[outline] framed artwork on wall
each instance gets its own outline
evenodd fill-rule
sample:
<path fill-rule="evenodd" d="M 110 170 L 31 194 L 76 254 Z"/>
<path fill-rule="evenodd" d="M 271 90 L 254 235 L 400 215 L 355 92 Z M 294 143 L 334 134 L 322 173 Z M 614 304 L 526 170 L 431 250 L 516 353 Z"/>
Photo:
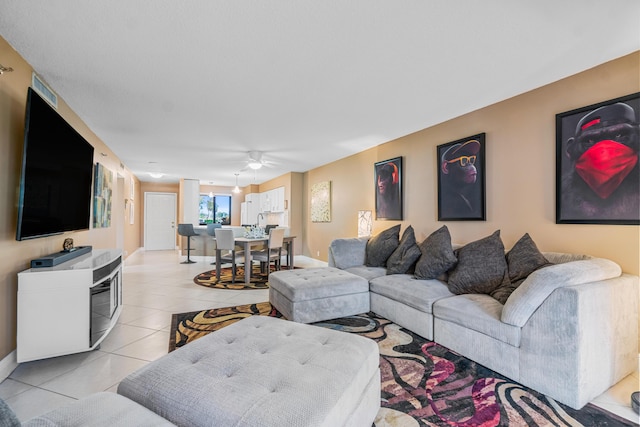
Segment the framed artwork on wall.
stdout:
<path fill-rule="evenodd" d="M 94 198 L 93 221 L 93 228 L 107 228 L 111 226 L 111 215 L 112 193 L 113 172 L 105 167 L 100 163 L 96 163 L 94 170 Z"/>
<path fill-rule="evenodd" d="M 358 213 L 358 233 L 357 237 L 366 237 L 371 236 L 372 232 L 372 211 L 368 210 L 359 210 Z"/>
<path fill-rule="evenodd" d="M 640 225 L 640 178 L 638 161 L 640 138 L 640 92 L 562 113 L 556 115 L 556 223 Z"/>
<path fill-rule="evenodd" d="M 402 174 L 402 157 L 395 158 L 375 163 L 374 166 L 375 190 L 376 216 L 376 220 L 403 220 L 403 214 Z"/>
<path fill-rule="evenodd" d="M 438 221 L 473 220 L 486 220 L 485 197 L 485 133 L 475 135 L 437 146 L 438 176 Z"/>
<path fill-rule="evenodd" d="M 331 181 L 324 181 L 312 185 L 311 190 L 311 222 L 331 222 Z"/>

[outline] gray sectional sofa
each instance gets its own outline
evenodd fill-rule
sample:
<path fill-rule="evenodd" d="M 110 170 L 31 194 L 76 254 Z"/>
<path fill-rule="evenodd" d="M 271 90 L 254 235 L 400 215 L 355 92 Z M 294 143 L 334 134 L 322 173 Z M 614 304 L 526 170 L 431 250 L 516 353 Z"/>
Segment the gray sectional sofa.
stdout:
<path fill-rule="evenodd" d="M 368 265 L 368 238 L 335 239 L 330 245 L 328 264 L 367 279 L 370 285 L 370 306 L 372 311 L 427 339 L 432 340 L 522 384 L 576 409 L 580 408 L 633 371 L 638 361 L 638 277 L 623 273 L 617 264 L 609 260 L 583 255 L 540 252 L 548 262 L 528 275 L 503 303 L 488 294 L 474 293 L 455 294 L 449 288 L 447 272 L 434 279 L 417 279 L 414 274 L 389 274 L 386 267 Z M 430 249 L 421 244 L 422 256 L 426 256 Z M 453 244 L 452 250 L 462 246 Z"/>

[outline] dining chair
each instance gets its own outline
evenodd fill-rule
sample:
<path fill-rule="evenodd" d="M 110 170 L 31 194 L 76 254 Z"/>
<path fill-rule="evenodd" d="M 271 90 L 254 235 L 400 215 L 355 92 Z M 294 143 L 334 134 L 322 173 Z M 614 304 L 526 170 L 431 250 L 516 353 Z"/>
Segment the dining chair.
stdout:
<path fill-rule="evenodd" d="M 223 226 L 219 223 L 211 223 L 206 225 L 207 229 L 207 233 L 208 235 L 213 237 L 214 242 L 215 244 L 215 230 L 222 227 Z M 210 264 L 214 265 L 216 264 L 216 260 L 214 258 L 214 261 Z"/>
<path fill-rule="evenodd" d="M 178 224 L 178 228 L 177 233 L 181 236 L 187 237 L 187 260 L 180 263 L 185 264 L 195 263 L 195 261 L 190 260 L 190 251 L 192 250 L 190 247 L 190 240 L 192 236 L 196 236 L 199 234 L 195 232 L 193 224 Z"/>
<path fill-rule="evenodd" d="M 276 270 L 280 270 L 281 266 L 281 257 L 286 254 L 286 250 L 283 249 L 283 243 L 285 228 L 274 228 L 269 231 L 269 236 L 266 249 L 259 251 L 251 251 L 252 259 L 261 262 L 261 270 L 264 274 L 266 266 L 266 273 L 268 274 L 270 270 L 270 265 L 273 260 Z"/>
<path fill-rule="evenodd" d="M 232 264 L 232 283 L 235 283 L 237 268 L 237 263 L 245 264 L 244 251 L 240 250 L 236 250 L 234 231 L 231 229 L 216 228 L 214 231 L 216 240 L 216 276 L 217 280 L 220 280 L 220 269 L 223 262 Z"/>

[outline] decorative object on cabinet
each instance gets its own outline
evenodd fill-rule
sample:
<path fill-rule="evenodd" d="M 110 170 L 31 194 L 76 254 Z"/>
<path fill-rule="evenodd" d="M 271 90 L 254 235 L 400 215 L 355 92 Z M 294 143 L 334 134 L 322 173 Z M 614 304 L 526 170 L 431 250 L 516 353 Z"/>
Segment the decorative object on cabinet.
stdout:
<path fill-rule="evenodd" d="M 640 137 L 640 92 L 556 115 L 556 223 L 634 225 L 640 225 L 640 174 L 638 141 Z"/>
<path fill-rule="evenodd" d="M 65 238 L 63 244 L 63 250 L 67 252 L 69 252 L 74 249 L 74 242 L 72 238 Z"/>
<path fill-rule="evenodd" d="M 459 220 L 485 220 L 485 133 L 476 135 L 454 141 L 437 147 L 438 174 L 438 221 Z"/>
<path fill-rule="evenodd" d="M 331 204 L 330 200 L 331 194 L 331 181 L 323 181 L 313 185 L 311 189 L 311 222 L 331 222 Z"/>

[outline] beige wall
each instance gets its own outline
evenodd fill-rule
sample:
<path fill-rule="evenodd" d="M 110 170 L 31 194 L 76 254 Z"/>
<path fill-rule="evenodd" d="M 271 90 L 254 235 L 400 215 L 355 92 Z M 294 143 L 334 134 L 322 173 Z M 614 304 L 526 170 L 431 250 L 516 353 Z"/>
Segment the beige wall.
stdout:
<path fill-rule="evenodd" d="M 25 113 L 27 90 L 31 83 L 32 67 L 0 36 L 0 57 L 4 66 L 11 67 L 15 70 L 0 77 L 0 182 L 0 251 L 2 258 L 0 265 L 0 322 L 3 326 L 0 330 L 0 360 L 15 349 L 16 337 L 17 273 L 28 268 L 32 259 L 60 251 L 65 238 L 73 238 L 76 246 L 90 245 L 96 248 L 115 248 L 117 242 L 114 221 L 123 221 L 123 249 L 128 255 L 140 246 L 141 215 L 139 209 L 134 209 L 135 222 L 132 226 L 128 221 L 130 205 L 130 184 L 132 176 L 129 170 L 122 166 L 118 158 L 80 119 L 68 106 L 63 99 L 59 98 L 58 112 L 86 139 L 95 147 L 94 162 L 99 162 L 114 173 L 113 192 L 113 205 L 124 209 L 124 212 L 112 212 L 112 226 L 108 228 L 66 233 L 61 235 L 22 241 L 15 241 L 20 171 L 23 145 Z M 134 196 L 135 207 L 140 206 L 141 195 L 138 180 L 134 178 L 136 188 Z M 123 185 L 118 185 L 118 178 L 123 179 Z"/>
<path fill-rule="evenodd" d="M 614 260 L 620 264 L 625 272 L 638 274 L 640 259 L 640 234 L 638 226 L 555 224 L 555 114 L 640 91 L 640 52 L 630 55 L 530 92 L 479 110 L 308 172 L 306 176 L 305 189 L 318 182 L 332 180 L 332 221 L 328 223 L 311 223 L 305 210 L 305 255 L 327 259 L 327 247 L 335 236 L 357 236 L 357 210 L 374 210 L 373 163 L 400 156 L 404 158 L 404 226 L 413 225 L 419 242 L 443 224 L 448 225 L 455 243 L 466 243 L 485 236 L 499 228 L 506 248 L 510 247 L 527 231 L 543 251 L 585 253 Z M 438 145 L 476 134 L 486 131 L 486 221 L 437 222 L 437 172 L 436 149 Z M 374 225 L 374 234 L 397 223 L 389 221 L 376 221 Z M 305 191 L 306 206 L 309 202 L 309 194 Z"/>

